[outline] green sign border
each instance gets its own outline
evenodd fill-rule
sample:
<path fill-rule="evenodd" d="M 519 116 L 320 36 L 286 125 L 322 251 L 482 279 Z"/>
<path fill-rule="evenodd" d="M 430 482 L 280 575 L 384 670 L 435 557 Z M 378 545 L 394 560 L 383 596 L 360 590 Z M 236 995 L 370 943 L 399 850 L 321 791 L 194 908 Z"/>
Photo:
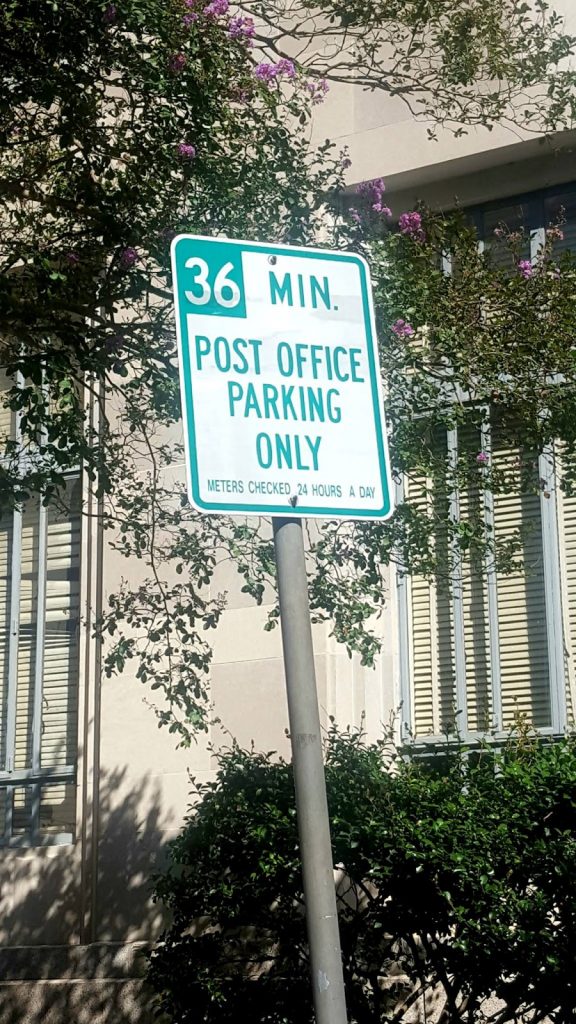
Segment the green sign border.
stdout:
<path fill-rule="evenodd" d="M 369 269 L 365 260 L 357 254 L 303 247 L 276 245 L 240 240 L 181 234 L 174 238 L 171 245 L 171 253 L 181 389 L 184 399 L 182 412 L 184 424 L 189 497 L 193 506 L 203 513 L 293 517 L 381 520 L 389 518 L 393 511 L 389 457 L 383 419 L 383 409 L 380 393 L 379 367 L 377 359 L 374 318 L 369 285 Z M 177 252 L 179 241 L 208 241 L 228 247 L 233 244 L 246 252 L 263 252 L 270 256 L 291 256 L 352 263 L 359 267 L 375 425 L 377 438 L 380 476 L 384 502 L 380 509 L 363 510 L 356 508 L 306 506 L 278 505 L 264 507 L 260 504 L 252 504 L 205 502 L 196 492 L 198 473 L 196 436 L 192 387 L 192 374 L 189 357 L 189 346 L 182 343 L 186 334 L 179 302 Z"/>

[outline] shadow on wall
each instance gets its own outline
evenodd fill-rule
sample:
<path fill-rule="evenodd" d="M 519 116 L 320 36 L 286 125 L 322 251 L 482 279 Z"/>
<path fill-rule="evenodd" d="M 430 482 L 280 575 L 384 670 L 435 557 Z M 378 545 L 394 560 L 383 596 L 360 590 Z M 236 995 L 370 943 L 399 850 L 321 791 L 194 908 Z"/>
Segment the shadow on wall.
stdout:
<path fill-rule="evenodd" d="M 95 880 L 89 850 L 82 861 L 82 844 L 22 849 L 0 849 L 0 1022 L 7 1024 L 149 1024 L 153 1019 L 150 991 L 143 984 L 143 953 L 163 925 L 162 913 L 149 899 L 151 875 L 163 864 L 165 843 L 177 833 L 161 805 L 159 785 L 144 777 L 134 789 L 128 785 L 126 768 L 100 776 L 98 871 Z"/>

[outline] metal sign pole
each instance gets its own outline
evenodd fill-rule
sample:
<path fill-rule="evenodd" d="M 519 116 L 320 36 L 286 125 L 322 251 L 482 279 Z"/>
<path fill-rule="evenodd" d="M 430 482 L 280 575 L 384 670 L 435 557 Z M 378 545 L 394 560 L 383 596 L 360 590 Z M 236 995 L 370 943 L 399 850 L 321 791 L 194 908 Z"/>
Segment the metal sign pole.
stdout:
<path fill-rule="evenodd" d="M 320 728 L 302 527 L 302 521 L 294 518 L 275 518 L 273 522 L 281 623 L 292 749 L 297 811 L 316 1024 L 343 1024 L 347 1021 L 329 823 Z"/>

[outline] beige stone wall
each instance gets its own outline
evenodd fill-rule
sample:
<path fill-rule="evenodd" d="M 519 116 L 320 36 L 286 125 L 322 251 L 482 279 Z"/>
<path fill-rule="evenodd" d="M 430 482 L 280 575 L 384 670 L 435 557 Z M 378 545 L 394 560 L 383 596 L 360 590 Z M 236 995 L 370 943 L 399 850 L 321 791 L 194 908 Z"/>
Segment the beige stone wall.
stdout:
<path fill-rule="evenodd" d="M 499 197 L 498 184 L 518 191 L 517 182 L 512 181 L 509 167 L 521 159 L 546 157 L 557 149 L 555 142 L 550 141 L 541 149 L 538 137 L 531 133 L 520 132 L 513 126 L 496 126 L 491 132 L 484 128 L 472 128 L 459 139 L 448 129 L 438 128 L 436 141 L 430 141 L 426 134 L 431 122 L 415 120 L 407 106 L 400 98 L 347 86 L 332 85 L 325 101 L 317 110 L 312 137 L 313 145 L 329 138 L 349 150 L 352 166 L 346 175 L 350 185 L 380 176 L 385 178 L 390 191 L 412 199 L 417 195 L 428 197 L 430 186 L 439 186 L 445 202 L 457 195 L 456 183 L 451 193 L 453 179 L 485 172 L 489 168 L 500 168 L 502 175 L 494 177 L 494 189 L 474 196 L 476 202 Z M 576 34 L 576 5 L 573 0 L 557 0 L 551 5 L 563 18 L 566 32 Z M 544 172 L 544 179 L 530 188 L 556 183 L 553 169 Z M 477 176 L 474 185 L 482 191 L 482 182 Z"/>

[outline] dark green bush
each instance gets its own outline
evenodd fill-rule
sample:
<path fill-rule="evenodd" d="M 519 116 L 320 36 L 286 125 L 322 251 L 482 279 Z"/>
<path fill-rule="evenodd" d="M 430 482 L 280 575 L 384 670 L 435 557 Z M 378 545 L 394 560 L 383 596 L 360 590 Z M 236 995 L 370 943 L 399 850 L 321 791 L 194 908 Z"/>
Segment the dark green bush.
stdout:
<path fill-rule="evenodd" d="M 576 1021 L 576 746 L 570 738 L 547 746 L 524 738 L 510 742 L 501 753 L 486 749 L 471 758 L 458 749 L 447 754 L 440 773 L 434 761 L 396 757 L 386 745 L 365 745 L 359 735 L 331 733 L 327 742 L 326 763 L 335 864 L 339 866 L 340 923 L 349 1020 L 358 1024 L 423 1019 L 434 1009 L 434 1020 L 467 1022 L 496 1021 Z M 220 756 L 217 780 L 197 787 L 200 800 L 172 849 L 168 871 L 155 879 L 155 897 L 169 908 L 173 921 L 150 958 L 149 978 L 159 994 L 159 1004 L 173 1022 L 304 1024 L 313 1021 L 291 766 L 266 755 L 234 749 Z"/>

